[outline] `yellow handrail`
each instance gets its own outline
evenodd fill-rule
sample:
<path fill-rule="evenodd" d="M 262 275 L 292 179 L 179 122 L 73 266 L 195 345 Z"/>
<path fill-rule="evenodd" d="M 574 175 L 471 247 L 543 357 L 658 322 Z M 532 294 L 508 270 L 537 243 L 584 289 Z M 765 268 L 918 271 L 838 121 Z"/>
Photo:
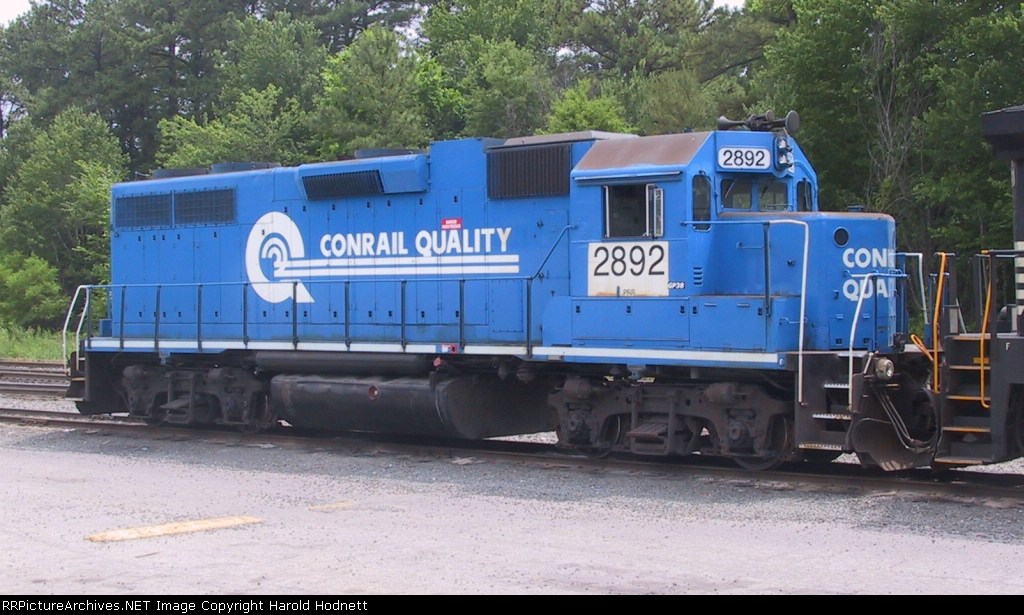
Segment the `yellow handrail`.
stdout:
<path fill-rule="evenodd" d="M 990 314 L 991 303 L 993 291 L 993 284 L 992 257 L 986 249 L 981 253 L 988 257 L 989 261 L 989 277 L 986 294 L 986 300 L 980 338 L 980 347 L 979 354 L 980 366 L 979 370 L 980 378 L 980 402 L 983 408 L 989 409 L 991 404 L 985 401 L 985 340 Z"/>
<path fill-rule="evenodd" d="M 933 329 L 933 339 L 934 351 L 931 356 L 933 365 L 932 390 L 936 393 L 940 393 L 939 370 L 939 354 L 941 351 L 939 335 L 939 322 L 946 267 L 947 253 L 944 252 L 940 254 L 940 268 L 938 274 L 938 279 L 935 300 L 934 314 L 932 323 Z"/>
<path fill-rule="evenodd" d="M 919 336 L 915 334 L 911 334 L 910 337 L 911 342 L 923 353 L 930 362 L 933 362 L 932 352 L 930 351 Z"/>

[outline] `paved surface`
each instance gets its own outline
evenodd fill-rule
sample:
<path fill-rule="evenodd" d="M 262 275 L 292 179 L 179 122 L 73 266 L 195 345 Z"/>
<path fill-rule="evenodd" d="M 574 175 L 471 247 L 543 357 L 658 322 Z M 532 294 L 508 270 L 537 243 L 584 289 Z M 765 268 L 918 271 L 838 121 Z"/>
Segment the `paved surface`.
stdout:
<path fill-rule="evenodd" d="M 1024 510 L 930 501 L 892 494 L 857 495 L 813 492 L 778 484 L 540 469 L 468 459 L 424 460 L 293 448 L 227 446 L 214 442 L 114 436 L 98 431 L 68 431 L 36 427 L 0 426 L 0 594 L 76 594 L 635 594 L 1024 594 Z"/>

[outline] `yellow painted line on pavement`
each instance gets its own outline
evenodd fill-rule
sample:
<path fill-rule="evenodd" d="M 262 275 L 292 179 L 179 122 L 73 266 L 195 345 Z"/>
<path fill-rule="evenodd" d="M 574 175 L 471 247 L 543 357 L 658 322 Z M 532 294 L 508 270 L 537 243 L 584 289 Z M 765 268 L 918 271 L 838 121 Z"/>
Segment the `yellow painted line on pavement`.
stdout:
<path fill-rule="evenodd" d="M 248 516 L 229 516 L 227 517 L 213 518 L 123 529 L 108 531 L 91 535 L 86 538 L 94 542 L 111 542 L 171 535 L 177 534 L 228 528 L 248 524 L 261 523 L 263 518 Z"/>

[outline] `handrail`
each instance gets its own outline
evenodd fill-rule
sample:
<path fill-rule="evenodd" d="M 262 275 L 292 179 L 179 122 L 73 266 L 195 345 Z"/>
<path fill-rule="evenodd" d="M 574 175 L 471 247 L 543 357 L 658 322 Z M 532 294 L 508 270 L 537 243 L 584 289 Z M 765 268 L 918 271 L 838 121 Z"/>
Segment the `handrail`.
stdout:
<path fill-rule="evenodd" d="M 798 346 L 797 403 L 804 404 L 803 393 L 804 371 L 806 307 L 810 232 L 810 226 L 806 221 L 793 219 L 779 219 L 771 220 L 753 219 L 751 220 L 719 220 L 694 222 L 696 221 L 682 221 L 681 225 L 685 226 L 690 224 L 711 225 L 743 225 L 760 224 L 768 226 L 779 224 L 790 224 L 802 227 L 804 236 L 802 260 L 800 300 L 799 333 Z M 770 279 L 770 270 L 768 245 L 766 241 L 762 249 L 766 262 L 766 277 Z M 770 292 L 767 287 L 770 280 L 766 279 L 766 295 Z"/>
<path fill-rule="evenodd" d="M 910 337 L 911 342 L 925 355 L 929 362 L 933 361 L 931 350 L 926 346 L 921 338 L 915 334 L 911 334 Z"/>
<path fill-rule="evenodd" d="M 853 387 L 853 359 L 854 341 L 864 300 L 871 281 L 877 278 L 892 278 L 892 279 L 908 277 L 906 273 L 889 271 L 890 272 L 871 272 L 860 274 L 850 274 L 854 278 L 862 278 L 859 291 L 857 304 L 854 315 L 849 338 L 848 353 L 848 359 L 849 363 L 848 372 L 848 385 L 852 395 Z M 869 347 L 868 352 L 874 352 L 873 348 L 874 344 L 874 336 L 872 336 L 872 347 Z M 876 303 L 878 294 L 876 290 L 872 295 Z"/>
<path fill-rule="evenodd" d="M 549 249 L 548 252 L 533 275 L 526 279 L 532 279 L 538 277 L 549 259 L 560 242 L 562 237 L 570 230 L 574 230 L 579 227 L 576 225 L 565 225 Z"/>
<path fill-rule="evenodd" d="M 496 280 L 521 281 L 525 284 L 526 303 L 524 320 L 527 354 L 532 354 L 531 347 L 533 311 L 530 282 L 539 277 L 560 243 L 570 230 L 577 229 L 578 225 L 566 225 L 561 230 L 536 269 L 531 275 L 501 276 L 458 281 L 460 286 L 460 323 L 459 330 L 460 346 L 465 346 L 465 285 L 467 281 L 477 281 L 484 282 Z M 192 288 L 206 286 L 221 286 L 228 287 L 239 285 L 243 286 L 243 337 L 247 339 L 248 311 L 246 307 L 248 295 L 245 291 L 250 285 L 246 282 L 183 282 L 167 284 L 132 284 L 132 288 L 156 287 L 157 291 L 157 311 L 160 307 L 160 290 L 174 288 Z M 293 281 L 292 306 L 292 343 L 297 346 L 298 342 L 297 322 L 298 310 L 295 290 Z M 407 342 L 405 333 L 406 327 L 404 302 L 406 297 L 405 288 L 407 280 L 400 278 L 395 278 L 403 287 L 402 297 L 403 305 L 401 309 L 402 343 L 403 349 Z M 350 322 L 348 317 L 349 295 L 349 285 L 354 280 L 346 280 L 346 311 L 345 332 L 346 345 L 351 346 Z M 127 285 L 83 285 L 78 292 L 85 288 L 87 294 L 91 288 L 121 288 L 123 300 Z M 432 276 L 421 278 L 420 283 L 454 281 L 449 277 Z M 77 295 L 69 309 L 68 316 L 69 321 L 77 300 Z M 197 313 L 197 337 L 200 333 L 201 315 Z M 124 321 L 123 313 L 120 320 L 123 327 Z M 382 281 L 378 279 L 371 282 L 375 283 Z M 370 280 L 357 280 L 370 283 Z"/>
<path fill-rule="evenodd" d="M 938 275 L 934 309 L 934 316 L 932 326 L 932 335 L 933 349 L 932 358 L 933 362 L 932 385 L 932 389 L 934 393 L 940 393 L 940 384 L 939 355 L 941 351 L 940 336 L 940 315 L 946 270 L 946 266 L 948 253 L 940 252 L 940 267 Z"/>
<path fill-rule="evenodd" d="M 801 275 L 801 292 L 798 341 L 798 367 L 797 402 L 802 405 L 804 401 L 803 397 L 804 387 L 804 345 L 806 314 L 807 288 L 810 228 L 807 222 L 799 220 L 771 220 L 768 224 L 794 224 L 802 227 L 804 232 L 803 259 Z M 767 260 L 767 245 L 765 249 Z"/>
<path fill-rule="evenodd" d="M 798 402 L 804 403 L 804 376 L 807 294 L 809 258 L 810 226 L 805 220 L 779 220 L 705 221 L 709 224 L 756 224 L 768 227 L 779 224 L 795 225 L 803 229 L 803 241 L 800 291 L 798 345 L 797 352 L 798 366 L 797 370 Z M 465 284 L 469 282 L 487 282 L 497 280 L 524 281 L 527 305 L 525 316 L 527 354 L 531 354 L 532 322 L 532 295 L 529 282 L 539 277 L 560 243 L 570 230 L 577 229 L 577 225 L 566 225 L 561 230 L 538 267 L 532 274 L 455 280 L 449 277 L 433 276 L 421 278 L 417 282 L 458 282 L 460 286 L 460 346 L 465 346 L 465 311 L 463 303 L 465 299 Z M 243 287 L 242 314 L 243 337 L 247 337 L 248 314 L 247 305 L 249 283 L 240 281 L 224 282 L 206 282 L 184 282 L 165 284 L 131 284 L 132 289 L 153 288 L 166 291 L 175 288 L 218 287 L 230 287 L 239 286 Z M 82 286 L 88 291 L 100 288 L 121 288 L 122 304 L 126 299 L 128 285 L 120 284 Z M 762 248 L 765 260 L 766 284 L 770 283 L 771 274 L 770 255 L 767 243 Z M 346 313 L 348 313 L 349 294 L 348 287 L 353 282 L 378 283 L 387 280 L 346 280 Z M 296 343 L 297 310 L 292 319 L 293 334 L 291 342 Z M 346 316 L 346 345 L 351 343 L 350 333 L 347 329 L 351 324 Z M 197 328 L 209 324 L 201 322 L 201 317 L 197 314 Z M 125 315 L 121 314 L 121 327 L 125 324 Z M 293 289 L 292 302 L 295 306 L 295 294 Z M 766 287 L 766 295 L 770 296 L 770 289 Z M 400 277 L 392 281 L 403 281 Z"/>
<path fill-rule="evenodd" d="M 984 251 L 982 253 L 986 255 L 988 262 L 989 276 L 986 294 L 986 298 L 982 323 L 981 333 L 979 337 L 979 373 L 980 389 L 979 400 L 982 407 L 987 409 L 992 406 L 985 399 L 985 338 L 987 331 L 990 314 L 994 282 L 993 257 Z"/>
<path fill-rule="evenodd" d="M 929 323 L 927 306 L 925 303 L 925 288 L 923 272 L 923 254 L 918 252 L 902 252 L 897 253 L 909 258 L 915 258 L 918 263 L 917 269 L 920 294 L 922 305 L 923 324 L 927 326 Z"/>
<path fill-rule="evenodd" d="M 82 325 L 90 306 L 91 293 L 87 285 L 79 285 L 76 290 L 65 318 L 62 333 L 62 357 L 64 358 L 66 374 L 70 375 L 71 371 L 71 367 L 68 361 L 67 336 L 69 325 L 80 295 L 84 289 L 86 293 L 86 300 L 76 329 L 75 342 L 77 348 L 80 336 Z"/>

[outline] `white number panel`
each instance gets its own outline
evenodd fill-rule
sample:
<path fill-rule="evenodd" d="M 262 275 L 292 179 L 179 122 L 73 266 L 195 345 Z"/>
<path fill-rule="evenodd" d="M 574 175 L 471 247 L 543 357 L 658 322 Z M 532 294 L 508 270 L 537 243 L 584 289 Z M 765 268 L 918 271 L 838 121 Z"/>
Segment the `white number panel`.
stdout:
<path fill-rule="evenodd" d="M 730 169 L 757 170 L 767 170 L 771 168 L 771 153 L 769 149 L 757 147 L 724 147 L 718 150 L 718 165 L 723 168 Z"/>
<path fill-rule="evenodd" d="M 588 296 L 611 296 L 635 297 L 668 296 L 669 266 L 669 242 L 613 242 L 588 244 Z"/>

